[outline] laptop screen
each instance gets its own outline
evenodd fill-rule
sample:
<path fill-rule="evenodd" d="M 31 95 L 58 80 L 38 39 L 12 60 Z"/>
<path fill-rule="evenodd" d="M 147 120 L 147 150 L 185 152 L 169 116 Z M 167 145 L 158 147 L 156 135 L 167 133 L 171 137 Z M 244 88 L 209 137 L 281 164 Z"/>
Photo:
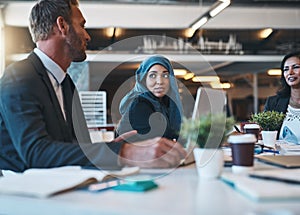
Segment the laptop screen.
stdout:
<path fill-rule="evenodd" d="M 222 90 L 200 87 L 197 91 L 196 98 L 195 102 L 192 116 L 192 120 L 195 119 L 199 118 L 200 116 L 209 114 L 209 113 L 213 114 L 222 113 L 226 113 L 227 101 L 226 92 Z M 193 161 L 194 161 L 193 154 L 192 152 L 196 145 L 192 144 L 191 138 L 188 138 L 185 147 L 189 155 L 186 159 L 184 163 L 189 163 Z"/>
<path fill-rule="evenodd" d="M 200 87 L 197 91 L 195 104 L 193 110 L 192 119 L 196 119 L 200 117 L 202 115 L 206 115 L 210 113 L 213 114 L 219 113 L 223 112 L 226 113 L 226 109 L 227 101 L 226 92 L 222 90 Z"/>

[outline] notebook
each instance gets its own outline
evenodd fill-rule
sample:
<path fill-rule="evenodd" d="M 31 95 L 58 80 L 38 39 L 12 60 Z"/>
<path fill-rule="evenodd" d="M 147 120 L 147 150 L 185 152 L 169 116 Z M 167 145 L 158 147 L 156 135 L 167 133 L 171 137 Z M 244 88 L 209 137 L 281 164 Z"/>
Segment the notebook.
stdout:
<path fill-rule="evenodd" d="M 199 87 L 196 94 L 196 98 L 193 110 L 192 116 L 192 120 L 198 118 L 202 115 L 206 115 L 210 113 L 215 113 L 226 112 L 226 107 L 227 101 L 226 92 L 222 90 L 220 90 L 209 88 Z M 186 148 L 185 148 L 188 153 L 188 156 L 182 161 L 182 165 L 186 165 L 194 162 L 193 149 L 198 146 L 195 146 L 192 142 L 190 137 L 189 139 L 188 137 L 186 145 L 185 143 Z"/>
<path fill-rule="evenodd" d="M 270 164 L 286 168 L 300 168 L 300 155 L 285 155 L 281 156 L 265 155 L 260 155 L 262 156 L 257 156 L 257 159 L 260 161 Z"/>
<path fill-rule="evenodd" d="M 269 201 L 296 200 L 300 200 L 300 187 L 298 183 L 298 179 L 300 175 L 300 171 L 297 169 L 277 169 L 275 170 L 258 170 L 251 173 L 249 178 L 249 175 L 236 174 L 228 172 L 224 172 L 221 177 L 221 180 L 228 184 L 234 189 L 252 200 L 260 202 L 263 201 Z M 265 176 L 263 177 L 258 177 L 259 176 Z M 252 177 L 255 175 L 256 177 Z"/>
<path fill-rule="evenodd" d="M 39 169 L 40 168 L 34 168 L 26 170 L 24 173 L 19 173 L 10 176 L 0 177 L 0 193 L 3 194 L 17 195 L 33 197 L 40 198 L 46 198 L 62 193 L 80 188 L 83 188 L 95 183 L 100 182 L 104 182 L 108 180 L 121 178 L 130 175 L 137 174 L 139 171 L 139 167 L 125 167 L 121 170 L 117 171 L 107 171 L 96 169 L 84 169 L 79 166 L 63 166 L 63 167 Z"/>

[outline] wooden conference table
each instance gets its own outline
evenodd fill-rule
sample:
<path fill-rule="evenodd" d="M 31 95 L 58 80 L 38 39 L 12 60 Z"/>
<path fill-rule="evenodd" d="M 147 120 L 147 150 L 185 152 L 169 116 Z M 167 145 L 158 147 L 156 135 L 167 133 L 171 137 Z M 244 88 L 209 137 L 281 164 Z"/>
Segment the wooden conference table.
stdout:
<path fill-rule="evenodd" d="M 282 201 L 257 202 L 250 199 L 235 190 L 221 180 L 213 180 L 207 181 L 199 180 L 196 169 L 194 164 L 184 167 L 180 167 L 174 170 L 142 170 L 143 173 L 150 174 L 158 174 L 159 178 L 155 180 L 159 186 L 158 188 L 144 193 L 108 190 L 95 193 L 83 190 L 79 190 L 61 194 L 45 199 L 40 199 L 24 197 L 4 195 L 0 195 L 0 214 L 3 215 L 36 215 L 45 214 L 54 215 L 67 214 L 73 215 L 82 214 L 86 215 L 101 214 L 112 215 L 116 214 L 141 215 L 192 215 L 196 214 L 211 215 L 225 214 L 228 215 L 269 215 L 273 214 L 288 215 L 293 215 L 300 214 L 300 200 Z M 231 171 L 228 166 L 224 171 Z"/>

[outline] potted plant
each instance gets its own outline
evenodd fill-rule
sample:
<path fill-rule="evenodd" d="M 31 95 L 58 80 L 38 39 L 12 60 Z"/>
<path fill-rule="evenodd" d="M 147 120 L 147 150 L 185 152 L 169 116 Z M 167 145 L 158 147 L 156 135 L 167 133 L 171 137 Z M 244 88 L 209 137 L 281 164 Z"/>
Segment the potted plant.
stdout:
<path fill-rule="evenodd" d="M 263 111 L 265 112 L 256 113 L 251 115 L 249 121 L 257 124 L 265 131 L 278 131 L 280 128 L 282 124 L 286 114 L 275 111 Z"/>
<path fill-rule="evenodd" d="M 231 117 L 226 117 L 225 113 L 220 113 L 218 114 L 211 114 L 203 115 L 196 119 L 190 119 L 184 118 L 181 129 L 181 135 L 185 138 L 190 139 L 196 147 L 193 149 L 193 153 L 200 178 L 215 178 L 219 176 L 223 168 L 224 162 L 224 157 L 223 152 L 220 148 L 225 141 L 229 132 L 233 130 L 233 126 L 236 121 Z"/>
<path fill-rule="evenodd" d="M 261 127 L 262 131 L 261 133 L 262 135 L 263 143 L 271 147 L 274 147 L 277 137 L 278 131 L 280 128 L 282 124 L 285 117 L 285 114 L 280 112 L 274 111 L 263 111 L 265 112 L 256 113 L 251 115 L 250 118 L 249 122 L 253 122 L 257 124 Z"/>

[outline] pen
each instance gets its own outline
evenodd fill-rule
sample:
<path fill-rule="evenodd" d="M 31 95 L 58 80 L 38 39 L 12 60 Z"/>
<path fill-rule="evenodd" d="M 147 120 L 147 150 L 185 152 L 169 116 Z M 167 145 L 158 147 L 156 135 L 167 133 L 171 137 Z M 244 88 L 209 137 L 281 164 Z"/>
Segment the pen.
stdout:
<path fill-rule="evenodd" d="M 289 179 L 276 177 L 274 176 L 266 176 L 251 174 L 249 174 L 249 177 L 260 179 L 267 180 L 282 182 L 292 184 L 300 184 L 300 181 L 298 180 Z"/>
<path fill-rule="evenodd" d="M 254 153 L 257 154 L 266 153 L 264 152 L 269 153 L 280 154 L 280 151 L 276 150 L 268 149 L 263 149 L 263 150 L 255 148 Z"/>
<path fill-rule="evenodd" d="M 235 130 L 239 133 L 241 133 L 241 132 L 237 126 L 235 124 L 234 126 Z"/>
<path fill-rule="evenodd" d="M 275 150 L 264 149 L 263 152 L 269 152 L 277 154 L 279 154 L 279 151 Z"/>

